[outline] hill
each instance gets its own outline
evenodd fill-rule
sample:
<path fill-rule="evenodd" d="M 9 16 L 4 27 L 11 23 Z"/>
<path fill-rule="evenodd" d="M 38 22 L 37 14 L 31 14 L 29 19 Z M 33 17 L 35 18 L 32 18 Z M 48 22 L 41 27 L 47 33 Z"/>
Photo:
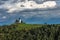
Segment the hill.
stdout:
<path fill-rule="evenodd" d="M 0 40 L 60 40 L 60 24 L 50 24 L 52 25 L 46 24 L 11 24 L 13 25 L 8 25 L 0 26 Z"/>

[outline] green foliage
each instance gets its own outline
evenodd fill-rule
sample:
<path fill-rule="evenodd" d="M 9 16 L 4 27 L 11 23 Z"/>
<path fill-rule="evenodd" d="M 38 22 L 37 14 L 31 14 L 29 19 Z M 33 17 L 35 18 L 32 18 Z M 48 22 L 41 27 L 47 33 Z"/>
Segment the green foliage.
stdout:
<path fill-rule="evenodd" d="M 45 25 L 39 24 L 13 24 L 11 25 L 10 25 L 6 26 L 8 25 L 0 26 L 0 40 L 60 40 L 60 25 L 58 24 L 50 24 L 52 25 L 44 24 Z"/>

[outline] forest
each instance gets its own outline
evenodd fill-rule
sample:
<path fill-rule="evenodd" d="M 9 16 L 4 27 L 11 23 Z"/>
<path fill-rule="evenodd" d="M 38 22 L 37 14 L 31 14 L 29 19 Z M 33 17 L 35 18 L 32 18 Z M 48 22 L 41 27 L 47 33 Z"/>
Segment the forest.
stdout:
<path fill-rule="evenodd" d="M 6 25 L 0 26 L 0 40 L 60 40 L 60 24 L 13 24 L 9 25 Z"/>

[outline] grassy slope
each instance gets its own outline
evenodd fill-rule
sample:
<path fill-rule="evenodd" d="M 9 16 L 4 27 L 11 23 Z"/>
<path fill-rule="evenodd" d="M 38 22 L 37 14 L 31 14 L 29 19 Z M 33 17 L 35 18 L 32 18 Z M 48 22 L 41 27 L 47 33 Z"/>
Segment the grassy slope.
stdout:
<path fill-rule="evenodd" d="M 8 25 L 2 26 L 0 28 L 0 40 L 60 40 L 60 24 L 49 25 L 47 24 L 48 25 L 44 24 L 46 25 L 38 24 L 11 24 L 13 25 L 10 25 L 6 26 Z M 21 31 L 20 32 L 20 30 L 21 30 Z"/>
<path fill-rule="evenodd" d="M 35 29 L 39 27 L 42 27 L 42 24 L 14 24 L 18 27 L 15 28 L 18 30 L 26 30 Z"/>

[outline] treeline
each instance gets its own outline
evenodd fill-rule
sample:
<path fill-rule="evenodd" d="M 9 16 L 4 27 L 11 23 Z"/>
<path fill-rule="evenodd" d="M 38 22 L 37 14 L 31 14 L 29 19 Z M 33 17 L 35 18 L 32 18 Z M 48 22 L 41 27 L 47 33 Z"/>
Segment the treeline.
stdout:
<path fill-rule="evenodd" d="M 26 29 L 20 30 L 15 29 L 17 28 L 17 25 L 13 25 L 7 26 L 8 25 L 2 26 L 0 28 L 0 40 L 60 40 L 60 25 L 56 25 L 54 24 L 50 25 L 44 24 L 46 25 L 42 25 L 42 27 L 37 27 L 36 29 L 24 30 Z"/>

